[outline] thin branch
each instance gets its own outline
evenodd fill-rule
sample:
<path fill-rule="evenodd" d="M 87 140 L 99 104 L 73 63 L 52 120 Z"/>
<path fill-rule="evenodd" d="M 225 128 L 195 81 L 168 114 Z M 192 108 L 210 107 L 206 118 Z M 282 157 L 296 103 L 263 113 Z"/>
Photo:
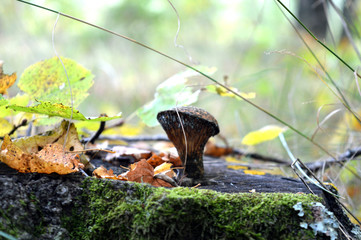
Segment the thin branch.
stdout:
<path fill-rule="evenodd" d="M 14 125 L 13 128 L 7 135 L 11 136 L 13 134 L 21 127 L 26 126 L 28 123 L 27 119 L 23 119 L 21 123 L 18 125 Z M 4 138 L 5 137 L 0 137 L 0 140 L 3 140 Z"/>
<path fill-rule="evenodd" d="M 309 169 L 313 171 L 317 171 L 323 168 L 327 168 L 334 164 L 337 164 L 346 162 L 351 160 L 355 160 L 355 158 L 361 155 L 361 147 L 357 147 L 357 148 L 350 149 L 343 153 L 338 156 L 337 159 L 330 158 L 324 161 L 318 161 L 306 164 L 306 165 Z"/>
<path fill-rule="evenodd" d="M 93 143 L 99 138 L 101 134 L 105 129 L 106 122 L 105 121 L 101 121 L 100 124 L 100 125 L 97 131 L 91 138 L 89 141 L 91 144 L 95 144 Z"/>
<path fill-rule="evenodd" d="M 273 157 L 266 156 L 256 153 L 248 153 L 242 150 L 238 149 L 233 149 L 232 154 L 236 154 L 251 158 L 258 160 L 267 162 L 271 162 L 284 165 L 290 165 L 290 162 L 282 159 L 280 159 Z"/>

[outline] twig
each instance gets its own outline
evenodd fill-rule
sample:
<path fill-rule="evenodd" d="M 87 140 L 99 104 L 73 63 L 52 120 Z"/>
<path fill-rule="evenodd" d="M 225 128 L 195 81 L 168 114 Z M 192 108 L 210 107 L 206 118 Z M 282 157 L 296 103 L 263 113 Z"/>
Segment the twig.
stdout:
<path fill-rule="evenodd" d="M 317 171 L 322 168 L 324 167 L 326 168 L 336 163 L 342 163 L 347 161 L 352 160 L 361 155 L 361 147 L 357 147 L 357 148 L 350 149 L 340 155 L 339 155 L 337 159 L 330 158 L 324 161 L 318 161 L 306 164 L 306 165 L 309 169 L 313 171 Z"/>
<path fill-rule="evenodd" d="M 258 160 L 269 162 L 272 162 L 285 165 L 290 165 L 290 162 L 285 160 L 272 157 L 265 156 L 257 153 L 247 153 L 239 149 L 233 149 L 232 154 L 236 154 L 251 158 Z"/>
<path fill-rule="evenodd" d="M 28 123 L 27 119 L 23 119 L 21 123 L 18 125 L 14 125 L 13 128 L 7 135 L 11 136 L 11 135 L 15 133 L 15 131 L 16 131 L 21 127 L 26 126 Z M 4 138 L 5 137 L 0 137 L 0 140 L 3 140 Z"/>
<path fill-rule="evenodd" d="M 101 140 L 118 141 L 130 142 L 149 141 L 169 141 L 168 137 L 164 135 L 156 135 L 152 136 L 139 136 L 133 137 L 115 136 L 101 136 L 97 138 L 97 140 Z M 81 141 L 84 142 L 88 142 L 90 138 L 85 138 Z"/>
<path fill-rule="evenodd" d="M 106 122 L 105 121 L 101 121 L 100 124 L 99 129 L 97 131 L 91 138 L 88 142 L 91 142 L 89 143 L 94 144 L 95 141 L 99 138 L 101 134 L 105 129 Z"/>

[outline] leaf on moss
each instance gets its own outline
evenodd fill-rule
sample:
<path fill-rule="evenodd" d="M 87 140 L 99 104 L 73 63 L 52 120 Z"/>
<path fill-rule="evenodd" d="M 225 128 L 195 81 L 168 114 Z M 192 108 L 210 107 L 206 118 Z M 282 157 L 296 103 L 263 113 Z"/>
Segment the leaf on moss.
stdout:
<path fill-rule="evenodd" d="M 208 92 L 217 94 L 224 97 L 231 97 L 235 98 L 239 100 L 243 100 L 242 99 L 233 93 L 228 91 L 228 90 L 221 86 L 217 85 L 209 85 L 205 88 Z M 239 92 L 239 90 L 233 87 L 229 87 L 229 88 L 243 97 L 247 99 L 253 99 L 256 97 L 256 93 L 254 92 L 245 93 L 243 92 Z"/>
<path fill-rule="evenodd" d="M 13 168 L 22 173 L 36 172 L 41 173 L 45 173 L 49 174 L 54 172 L 60 174 L 67 174 L 79 171 L 79 168 L 83 168 L 84 166 L 80 161 L 79 155 L 72 153 L 64 153 L 62 145 L 56 143 L 52 144 L 47 144 L 42 150 L 35 152 L 29 153 L 25 150 L 13 143 L 7 134 L 4 138 L 1 148 L 0 156 L 0 160 L 6 164 L 10 167 Z"/>
<path fill-rule="evenodd" d="M 71 117 L 71 107 L 59 103 L 55 103 L 39 101 L 41 102 L 38 105 L 26 107 L 27 106 L 10 105 L 6 107 L 8 108 L 17 111 L 46 115 L 51 116 L 62 117 L 60 118 L 70 119 Z M 111 117 L 96 117 L 94 118 L 86 117 L 81 113 L 78 110 L 74 109 L 72 118 L 73 120 L 90 121 L 107 121 L 115 119 L 121 118 L 121 114 Z"/>
<path fill-rule="evenodd" d="M 164 110 L 177 106 L 182 106 L 191 104 L 197 101 L 200 90 L 194 91 L 190 85 L 189 78 L 201 75 L 193 70 L 186 70 L 186 71 L 176 74 L 160 84 L 157 88 L 154 96 L 154 100 L 137 110 L 137 114 L 142 120 L 145 124 L 151 127 L 157 126 L 159 124 L 156 118 L 157 113 Z M 200 67 L 199 69 L 203 72 L 209 75 L 213 74 L 217 70 L 214 68 Z"/>
<path fill-rule="evenodd" d="M 57 57 L 53 57 L 53 58 L 38 62 L 28 67 L 23 73 L 19 80 L 18 88 L 30 95 L 34 99 L 56 103 L 62 103 L 65 105 L 71 105 L 71 95 L 69 90 L 67 78 L 63 66 Z M 93 84 L 93 76 L 90 71 L 74 61 L 73 60 L 61 57 L 61 59 L 66 69 L 72 89 L 73 101 L 74 106 L 77 107 L 88 95 L 88 90 Z"/>
<path fill-rule="evenodd" d="M 254 145 L 267 141 L 271 140 L 277 137 L 280 133 L 284 132 L 287 128 L 283 128 L 275 125 L 268 125 L 270 126 L 266 126 L 256 131 L 253 131 L 249 133 L 243 138 L 242 143 L 242 144 L 249 145 Z"/>
<path fill-rule="evenodd" d="M 7 89 L 11 87 L 15 82 L 17 78 L 16 72 L 10 75 L 4 74 L 3 71 L 2 66 L 2 62 L 0 62 L 0 94 L 7 94 Z"/>

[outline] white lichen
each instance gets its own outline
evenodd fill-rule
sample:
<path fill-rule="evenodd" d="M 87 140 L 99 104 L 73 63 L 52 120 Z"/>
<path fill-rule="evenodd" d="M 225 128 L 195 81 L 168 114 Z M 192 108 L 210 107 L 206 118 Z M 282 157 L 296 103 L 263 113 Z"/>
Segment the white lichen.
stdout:
<path fill-rule="evenodd" d="M 312 211 L 314 215 L 314 222 L 308 223 L 307 223 L 303 221 L 300 223 L 300 227 L 307 229 L 309 226 L 314 232 L 315 236 L 318 234 L 325 234 L 325 235 L 330 237 L 331 240 L 333 240 L 337 239 L 338 233 L 337 235 L 337 230 L 339 227 L 337 220 L 332 212 L 327 210 L 327 208 L 322 204 L 318 202 L 313 202 L 312 205 Z M 292 207 L 297 211 L 299 211 L 298 216 L 303 217 L 305 214 L 302 204 L 302 202 L 299 202 Z"/>

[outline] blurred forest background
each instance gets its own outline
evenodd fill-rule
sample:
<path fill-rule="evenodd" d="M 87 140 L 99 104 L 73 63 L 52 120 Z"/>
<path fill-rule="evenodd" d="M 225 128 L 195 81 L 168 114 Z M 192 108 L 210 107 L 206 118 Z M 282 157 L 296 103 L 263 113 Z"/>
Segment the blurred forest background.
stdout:
<path fill-rule="evenodd" d="M 129 37 L 191 65 L 199 64 L 217 68 L 214 78 L 223 83 L 226 76 L 228 84 L 242 92 L 255 92 L 257 98 L 250 100 L 311 137 L 317 129 L 314 140 L 337 156 L 348 149 L 360 146 L 361 126 L 348 113 L 338 99 L 329 89 L 323 81 L 332 87 L 326 76 L 283 13 L 276 1 L 235 0 L 229 1 L 204 0 L 196 1 L 171 1 L 179 14 L 181 26 L 177 42 L 186 48 L 187 53 L 181 48 L 175 46 L 174 41 L 178 26 L 177 14 L 167 0 L 130 1 L 118 0 L 99 1 L 89 0 L 68 1 L 37 0 L 32 2 L 95 24 Z M 179 64 L 126 40 L 61 16 L 55 30 L 55 46 L 59 55 L 73 59 L 92 71 L 95 76 L 95 82 L 90 95 L 79 108 L 84 114 L 96 116 L 103 112 L 112 115 L 122 112 L 124 117 L 134 116 L 129 121 L 141 130 L 141 134 L 163 133 L 160 127 L 150 128 L 140 124 L 141 120 L 132 113 L 153 99 L 156 87 L 167 78 L 187 69 Z M 0 59 L 4 61 L 4 73 L 18 72 L 18 78 L 25 68 L 34 63 L 55 56 L 52 46 L 52 31 L 57 15 L 13 0 L 2 0 L 0 8 Z M 356 69 L 361 62 L 357 52 L 360 47 L 361 1 L 300 1 L 283 1 L 315 34 L 318 38 L 338 54 L 345 61 Z M 275 140 L 247 148 L 241 144 L 242 137 L 249 132 L 271 124 L 280 124 L 275 120 L 243 101 L 202 92 L 196 105 L 205 109 L 214 115 L 219 122 L 221 133 L 228 141 L 231 146 L 280 158 L 289 159 L 279 141 Z M 307 33 L 286 13 L 325 68 L 327 72 L 338 85 L 354 111 L 360 111 L 360 96 L 354 74 Z M 349 199 L 348 204 L 361 216 L 360 180 L 337 165 L 322 173 L 325 179 L 332 181 L 338 186 L 341 193 Z M 293 154 L 305 162 L 325 160 L 329 158 L 314 145 L 289 130 L 284 134 Z M 212 82 L 202 77 L 192 79 L 194 88 L 201 89 Z M 357 159 L 346 164 L 361 176 L 361 165 Z M 16 95 L 19 90 L 12 86 L 9 92 L 10 97 Z M 351 38 L 345 32 L 345 21 L 348 27 Z M 318 130 L 318 124 L 324 120 L 322 126 Z M 300 4 L 308 2 L 305 7 Z"/>

